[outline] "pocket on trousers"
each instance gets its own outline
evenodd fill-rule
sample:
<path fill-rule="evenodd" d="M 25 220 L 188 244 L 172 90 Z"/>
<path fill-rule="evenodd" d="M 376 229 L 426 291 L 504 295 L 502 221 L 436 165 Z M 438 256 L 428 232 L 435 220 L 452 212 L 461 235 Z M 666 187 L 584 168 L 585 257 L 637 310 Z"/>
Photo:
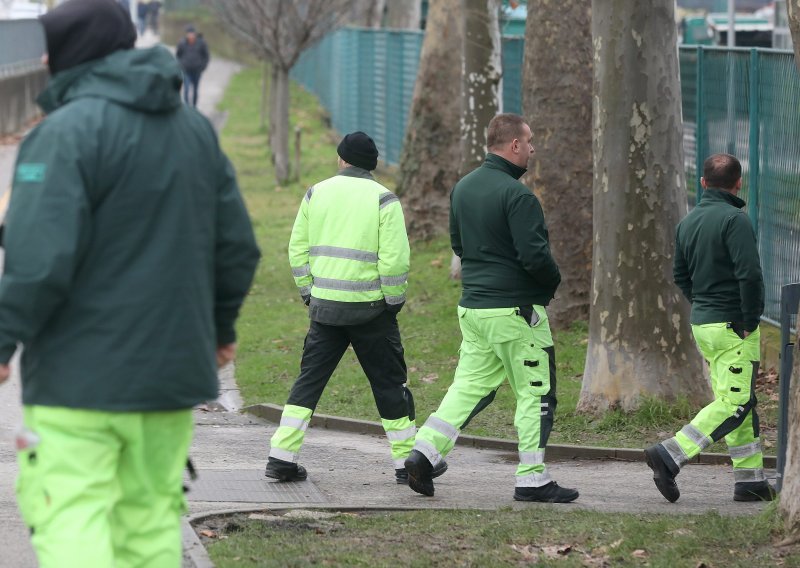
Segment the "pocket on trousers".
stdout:
<path fill-rule="evenodd" d="M 545 396 L 550 390 L 550 384 L 549 361 L 548 355 L 543 349 L 532 347 L 527 350 L 524 358 L 522 362 L 525 377 L 528 383 L 528 387 L 534 396 Z"/>
<path fill-rule="evenodd" d="M 33 448 L 18 450 L 18 457 L 19 473 L 15 483 L 15 491 L 23 521 L 31 530 L 35 530 L 44 520 L 48 505 L 49 497 L 44 487 L 42 475 L 37 466 L 37 449 Z"/>
<path fill-rule="evenodd" d="M 744 405 L 751 399 L 751 388 L 753 368 L 752 363 L 747 362 L 743 364 L 737 363 L 730 365 L 725 369 L 724 374 L 725 380 L 723 396 L 728 399 L 730 403 L 740 406 Z"/>
<path fill-rule="evenodd" d="M 475 312 L 477 318 L 480 322 L 481 331 L 486 341 L 493 344 L 502 343 L 518 340 L 522 337 L 523 330 L 527 329 L 527 323 L 518 315 L 516 308 L 493 308 L 489 309 L 476 309 Z"/>

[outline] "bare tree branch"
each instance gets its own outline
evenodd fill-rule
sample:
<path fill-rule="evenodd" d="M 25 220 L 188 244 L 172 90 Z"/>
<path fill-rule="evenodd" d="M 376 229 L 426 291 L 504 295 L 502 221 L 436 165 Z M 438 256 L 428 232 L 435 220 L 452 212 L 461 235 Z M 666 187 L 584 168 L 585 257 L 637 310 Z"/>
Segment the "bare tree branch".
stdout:
<path fill-rule="evenodd" d="M 272 65 L 270 92 L 270 128 L 269 139 L 277 182 L 283 182 L 289 178 L 288 142 L 289 86 L 289 72 L 304 52 L 341 24 L 346 16 L 351 13 L 355 0 L 210 0 L 222 20 L 231 32 L 255 48 L 260 56 Z"/>

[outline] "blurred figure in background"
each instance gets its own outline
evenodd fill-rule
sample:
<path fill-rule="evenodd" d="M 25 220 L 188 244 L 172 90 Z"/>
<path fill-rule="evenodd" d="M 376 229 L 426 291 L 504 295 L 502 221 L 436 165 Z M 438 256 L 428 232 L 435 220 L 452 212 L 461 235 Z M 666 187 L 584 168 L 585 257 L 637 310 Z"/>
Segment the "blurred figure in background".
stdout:
<path fill-rule="evenodd" d="M 146 31 L 150 6 L 149 0 L 138 0 L 137 7 L 137 23 L 139 36 L 143 36 Z"/>
<path fill-rule="evenodd" d="M 184 88 L 183 93 L 185 103 L 197 107 L 198 92 L 201 75 L 208 65 L 210 57 L 207 45 L 202 35 L 197 32 L 193 25 L 189 25 L 186 29 L 186 35 L 179 43 L 176 50 L 176 56 L 184 73 Z"/>

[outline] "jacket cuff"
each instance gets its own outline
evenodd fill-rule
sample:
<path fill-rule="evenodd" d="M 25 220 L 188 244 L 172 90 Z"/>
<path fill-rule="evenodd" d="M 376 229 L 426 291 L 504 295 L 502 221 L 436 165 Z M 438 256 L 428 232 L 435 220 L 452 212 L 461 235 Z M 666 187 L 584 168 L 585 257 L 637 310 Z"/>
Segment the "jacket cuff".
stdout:
<path fill-rule="evenodd" d="M 8 365 L 15 352 L 17 347 L 15 343 L 11 345 L 7 345 L 0 347 L 0 364 L 4 365 Z"/>
<path fill-rule="evenodd" d="M 217 328 L 217 346 L 221 346 L 231 344 L 236 342 L 236 330 L 232 327 L 227 327 L 223 328 Z"/>

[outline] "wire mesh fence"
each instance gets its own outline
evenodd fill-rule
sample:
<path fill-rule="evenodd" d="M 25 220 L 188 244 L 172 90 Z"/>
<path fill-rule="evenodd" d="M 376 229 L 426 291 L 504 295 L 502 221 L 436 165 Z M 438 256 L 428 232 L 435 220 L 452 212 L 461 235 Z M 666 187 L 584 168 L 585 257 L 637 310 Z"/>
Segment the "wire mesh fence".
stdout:
<path fill-rule="evenodd" d="M 722 152 L 736 155 L 743 165 L 743 190 L 741 195 L 748 203 L 747 210 L 757 234 L 766 290 L 765 319 L 774 323 L 780 318 L 780 286 L 800 280 L 800 129 L 800 78 L 792 52 L 755 49 L 731 49 L 700 47 L 681 47 L 680 52 L 687 184 L 692 195 L 700 193 L 699 178 L 703 159 L 710 154 Z"/>
<path fill-rule="evenodd" d="M 755 49 L 730 49 L 693 46 L 679 49 L 684 129 L 684 151 L 689 203 L 691 207 L 702 193 L 698 182 L 704 157 L 720 152 L 736 155 L 743 164 L 743 197 L 748 203 L 748 212 L 757 232 L 766 288 L 765 320 L 777 321 L 780 311 L 780 289 L 783 284 L 800 280 L 800 134 L 800 77 L 791 52 Z M 305 53 L 293 71 L 293 77 L 320 98 L 339 133 L 362 129 L 372 134 L 382 156 L 390 164 L 398 164 L 414 85 L 423 35 L 419 32 L 356 29 L 346 28 L 327 36 L 318 46 Z M 524 38 L 503 38 L 503 111 L 521 113 Z"/>

